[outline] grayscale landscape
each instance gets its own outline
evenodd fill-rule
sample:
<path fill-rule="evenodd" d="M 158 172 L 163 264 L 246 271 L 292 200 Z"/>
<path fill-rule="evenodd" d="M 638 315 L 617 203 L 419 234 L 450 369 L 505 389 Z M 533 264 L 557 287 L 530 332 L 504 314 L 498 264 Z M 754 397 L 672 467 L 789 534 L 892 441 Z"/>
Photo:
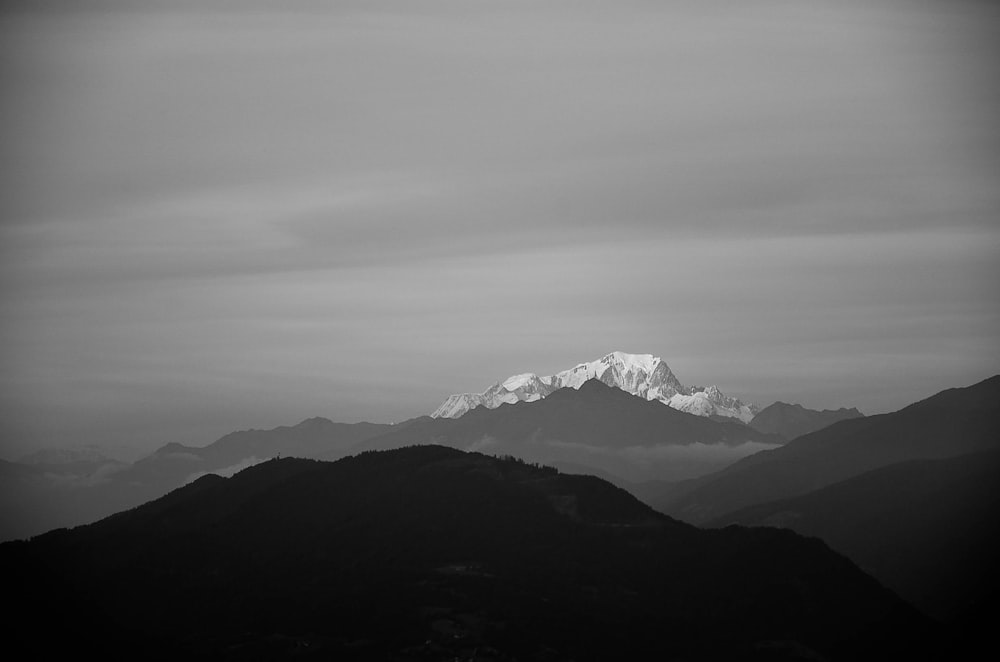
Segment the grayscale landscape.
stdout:
<path fill-rule="evenodd" d="M 972 659 L 993 648 L 1000 592 L 1000 6 L 990 0 L 622 0 L 296 0 L 278 4 L 247 0 L 17 0 L 0 6 L 0 562 L 5 571 L 3 652 L 8 659 L 516 661 Z"/>

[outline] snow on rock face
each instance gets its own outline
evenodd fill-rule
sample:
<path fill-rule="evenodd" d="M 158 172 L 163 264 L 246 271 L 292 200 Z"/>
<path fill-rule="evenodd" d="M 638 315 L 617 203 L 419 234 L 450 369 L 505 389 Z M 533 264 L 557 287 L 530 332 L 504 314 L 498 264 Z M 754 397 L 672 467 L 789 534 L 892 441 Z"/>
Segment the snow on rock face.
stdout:
<path fill-rule="evenodd" d="M 631 354 L 615 351 L 598 360 L 584 363 L 551 376 L 540 377 L 533 373 L 515 375 L 495 384 L 481 394 L 458 394 L 450 396 L 431 416 L 436 417 L 456 418 L 476 407 L 496 408 L 502 404 L 538 400 L 561 388 L 567 387 L 577 389 L 588 380 L 596 379 L 648 400 L 656 400 L 682 411 L 702 416 L 725 416 L 749 422 L 759 409 L 755 404 L 748 404 L 722 394 L 717 387 L 685 387 L 662 360 L 649 354 Z"/>
<path fill-rule="evenodd" d="M 525 373 L 520 375 L 514 375 L 503 382 L 502 385 L 507 390 L 512 391 L 522 387 L 531 383 L 537 379 L 537 376 L 533 373 Z"/>
<path fill-rule="evenodd" d="M 521 401 L 531 402 L 545 397 L 557 389 L 550 384 L 551 378 L 540 378 L 532 372 L 513 376 L 502 382 L 498 382 L 482 393 L 478 394 L 470 393 L 452 395 L 430 415 L 435 418 L 456 418 L 479 406 L 495 408 L 505 403 L 515 403 Z"/>
<path fill-rule="evenodd" d="M 716 387 L 710 387 L 704 390 L 693 390 L 688 394 L 677 393 L 664 402 L 675 409 L 702 416 L 721 416 L 738 419 L 745 423 L 749 423 L 760 409 L 754 404 L 746 404 L 737 399 L 722 395 Z"/>
<path fill-rule="evenodd" d="M 452 395 L 430 415 L 435 418 L 441 417 L 446 418 L 456 418 L 468 411 L 483 404 L 483 394 L 458 394 Z"/>

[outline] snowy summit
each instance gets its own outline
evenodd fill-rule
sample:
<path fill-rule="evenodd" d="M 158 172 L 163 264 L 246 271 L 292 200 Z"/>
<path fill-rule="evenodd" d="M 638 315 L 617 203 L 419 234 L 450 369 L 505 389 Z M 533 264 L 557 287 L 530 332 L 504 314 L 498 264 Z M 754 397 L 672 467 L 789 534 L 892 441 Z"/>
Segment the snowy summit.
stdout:
<path fill-rule="evenodd" d="M 534 373 L 518 374 L 496 383 L 484 392 L 452 395 L 432 413 L 431 417 L 456 418 L 476 407 L 496 408 L 502 404 L 538 400 L 561 388 L 568 387 L 577 389 L 588 380 L 596 379 L 648 400 L 656 400 L 676 409 L 701 416 L 720 416 L 749 422 L 760 408 L 725 395 L 715 386 L 703 387 L 685 387 L 662 360 L 649 354 L 631 354 L 615 351 L 598 360 L 584 363 L 550 376 L 540 377 Z"/>

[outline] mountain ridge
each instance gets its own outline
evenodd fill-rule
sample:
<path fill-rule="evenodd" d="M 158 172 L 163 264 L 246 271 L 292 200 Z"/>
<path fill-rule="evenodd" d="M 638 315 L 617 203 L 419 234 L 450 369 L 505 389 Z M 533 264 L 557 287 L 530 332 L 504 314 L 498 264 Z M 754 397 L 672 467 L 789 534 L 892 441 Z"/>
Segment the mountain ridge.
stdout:
<path fill-rule="evenodd" d="M 425 418 L 412 421 L 408 426 L 363 440 L 354 450 L 395 448 L 408 445 L 436 443 L 464 450 L 512 454 L 543 463 L 579 463 L 630 480 L 659 476 L 680 479 L 702 474 L 724 466 L 735 458 L 784 442 L 780 437 L 759 432 L 731 419 L 721 422 L 687 413 L 634 395 L 598 380 L 582 380 L 578 388 L 562 388 L 543 399 L 500 404 L 497 408 L 478 407 L 457 418 Z"/>
<path fill-rule="evenodd" d="M 8 466 L 5 472 L 8 476 L 0 485 L 5 498 L 0 503 L 0 540 L 34 536 L 56 527 L 84 524 L 160 496 L 206 473 L 230 474 L 278 455 L 308 457 L 341 457 L 352 447 L 366 438 L 404 427 L 408 422 L 396 424 L 358 423 L 337 423 L 321 417 L 314 417 L 292 425 L 284 425 L 269 429 L 253 429 L 231 432 L 204 446 L 191 446 L 177 442 L 170 442 L 130 464 L 105 464 L 105 469 L 84 477 L 51 475 L 40 467 L 19 464 Z"/>
<path fill-rule="evenodd" d="M 759 411 L 747 425 L 759 431 L 778 434 L 790 440 L 825 427 L 840 420 L 855 418 L 860 418 L 864 416 L 857 408 L 846 408 L 817 410 L 806 408 L 799 404 L 792 404 L 778 401 Z"/>
<path fill-rule="evenodd" d="M 496 408 L 502 404 L 523 401 L 532 402 L 546 397 L 563 388 L 578 388 L 586 381 L 597 380 L 648 400 L 655 400 L 676 409 L 701 416 L 724 416 L 748 423 L 759 410 L 759 406 L 724 395 L 716 386 L 684 386 L 661 358 L 648 354 L 631 354 L 619 351 L 614 351 L 595 361 L 585 362 L 550 376 L 541 377 L 531 372 L 514 375 L 496 383 L 481 393 L 464 393 L 451 395 L 430 415 L 434 418 L 456 418 L 477 407 Z"/>
<path fill-rule="evenodd" d="M 803 535 L 820 538 L 926 613 L 944 621 L 956 621 L 974 604 L 991 600 L 1000 589 L 1000 577 L 993 562 L 1000 554 L 1000 530 L 995 517 L 1000 507 L 1000 450 L 989 450 L 946 458 L 909 460 L 881 467 L 802 495 L 750 506 L 707 523 L 710 528 L 731 525 L 785 527 Z"/>
<path fill-rule="evenodd" d="M 647 494 L 647 502 L 662 511 L 690 522 L 702 523 L 744 507 L 806 493 L 880 467 L 908 460 L 942 458 L 1000 448 L 1000 374 L 970 386 L 945 390 L 894 412 L 844 420 L 797 438 L 782 446 L 745 457 L 718 472 L 695 479 L 661 499 Z"/>

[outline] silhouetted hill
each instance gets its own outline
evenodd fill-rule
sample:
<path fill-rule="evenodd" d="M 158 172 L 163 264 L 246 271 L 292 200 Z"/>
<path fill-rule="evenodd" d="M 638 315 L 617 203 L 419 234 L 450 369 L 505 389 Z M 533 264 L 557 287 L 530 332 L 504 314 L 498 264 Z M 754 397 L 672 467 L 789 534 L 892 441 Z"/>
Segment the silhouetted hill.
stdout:
<path fill-rule="evenodd" d="M 762 410 L 749 422 L 749 426 L 760 432 L 780 435 L 787 440 L 791 440 L 803 435 L 826 427 L 837 421 L 863 417 L 862 413 L 855 408 L 841 408 L 837 410 L 815 410 L 806 408 L 798 404 L 790 404 L 782 402 L 776 402 Z"/>
<path fill-rule="evenodd" d="M 842 421 L 794 440 L 784 446 L 747 457 L 719 472 L 699 478 L 663 496 L 647 495 L 647 503 L 661 511 L 694 523 L 706 522 L 730 512 L 756 504 L 803 494 L 880 467 L 913 459 L 947 458 L 973 452 L 1000 448 L 1000 375 L 969 387 L 950 389 L 893 413 Z"/>
<path fill-rule="evenodd" d="M 172 658 L 255 659 L 294 656 L 345 659 L 605 660 L 610 659 L 774 659 L 791 651 L 853 659 L 916 651 L 927 645 L 928 623 L 891 593 L 820 542 L 779 530 L 730 528 L 708 532 L 668 519 L 598 477 L 559 475 L 556 470 L 434 446 L 362 454 L 333 463 L 283 458 L 259 464 L 226 479 L 208 475 L 158 500 L 91 525 L 0 546 L 0 561 L 9 574 L 4 598 L 18 608 L 8 619 L 8 643 L 30 644 L 47 657 L 60 654 Z"/>
<path fill-rule="evenodd" d="M 1000 452 L 994 451 L 938 460 L 918 460 L 887 466 L 794 498 L 758 505 L 727 515 L 712 523 L 715 527 L 735 523 L 746 525 L 786 527 L 804 535 L 819 537 L 908 600 L 935 617 L 953 621 L 1000 592 L 996 562 L 1000 554 Z"/>
<path fill-rule="evenodd" d="M 204 447 L 195 447 L 172 442 L 130 465 L 115 464 L 102 473 L 85 476 L 58 476 L 33 468 L 29 473 L 19 472 L 16 480 L 0 475 L 0 489 L 21 504 L 17 512 L 0 519 L 0 540 L 28 537 L 58 527 L 74 526 L 94 521 L 117 511 L 130 508 L 160 496 L 208 472 L 228 474 L 278 455 L 335 459 L 344 455 L 348 448 L 371 436 L 381 434 L 397 426 L 367 423 L 347 424 L 333 422 L 323 418 L 311 418 L 293 426 L 282 426 L 268 430 L 252 430 L 233 432 Z"/>
<path fill-rule="evenodd" d="M 566 388 L 558 390 L 542 400 L 501 405 L 494 409 L 479 407 L 456 419 L 426 417 L 414 420 L 407 426 L 367 440 L 355 449 L 385 449 L 432 443 L 445 445 L 464 450 L 516 455 L 536 462 L 580 464 L 630 481 L 647 477 L 684 478 L 699 475 L 718 469 L 748 454 L 781 442 L 777 437 L 760 433 L 740 423 L 716 421 L 679 411 L 655 401 L 648 401 L 596 380 L 589 380 L 578 389 Z"/>

